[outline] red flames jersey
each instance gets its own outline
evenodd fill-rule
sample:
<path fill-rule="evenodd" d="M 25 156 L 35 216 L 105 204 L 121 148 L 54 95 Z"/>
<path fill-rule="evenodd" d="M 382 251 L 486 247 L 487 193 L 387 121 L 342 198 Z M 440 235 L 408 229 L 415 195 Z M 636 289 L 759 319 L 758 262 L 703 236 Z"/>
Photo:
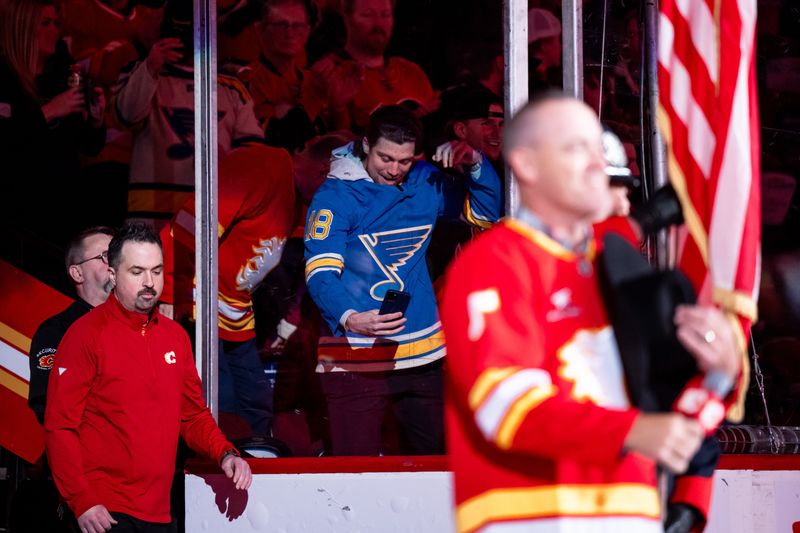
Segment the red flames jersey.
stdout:
<path fill-rule="evenodd" d="M 291 158 L 285 150 L 269 147 L 259 144 L 252 144 L 232 151 L 220 162 L 218 190 L 219 246 L 218 258 L 219 292 L 219 336 L 224 340 L 242 341 L 254 338 L 254 319 L 251 294 L 264 278 L 279 262 L 285 242 L 293 228 L 295 204 L 295 197 Z M 182 302 L 184 312 L 188 311 L 186 304 L 191 302 L 194 273 L 195 206 L 193 199 L 180 209 L 170 224 L 161 232 L 164 242 L 166 274 L 163 302 L 176 303 L 176 317 L 180 314 Z"/>
<path fill-rule="evenodd" d="M 447 277 L 441 315 L 448 347 L 447 424 L 448 447 L 455 481 L 456 519 L 458 532 L 565 531 L 662 531 L 654 462 L 622 448 L 636 414 L 625 393 L 623 370 L 613 332 L 603 304 L 594 265 L 594 244 L 590 242 L 585 256 L 575 255 L 544 234 L 516 220 L 507 220 L 480 236 L 457 257 Z"/>

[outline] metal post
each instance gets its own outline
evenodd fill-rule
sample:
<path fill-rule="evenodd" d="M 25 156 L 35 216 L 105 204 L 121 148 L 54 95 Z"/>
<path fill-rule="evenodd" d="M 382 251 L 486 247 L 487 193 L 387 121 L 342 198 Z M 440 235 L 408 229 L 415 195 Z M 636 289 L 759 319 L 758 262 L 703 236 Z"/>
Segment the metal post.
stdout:
<path fill-rule="evenodd" d="M 657 114 L 659 98 L 658 79 L 658 31 L 659 9 L 658 0 L 644 0 L 644 32 L 645 64 L 648 101 L 647 130 L 649 150 L 651 158 L 650 165 L 652 180 L 652 191 L 664 186 L 668 181 L 666 149 L 662 135 L 657 122 Z M 656 264 L 661 268 L 667 268 L 670 264 L 668 240 L 665 229 L 657 234 L 655 254 Z"/>
<path fill-rule="evenodd" d="M 582 0 L 563 0 L 562 7 L 562 50 L 563 88 L 564 92 L 579 99 L 583 100 L 583 43 Z"/>
<path fill-rule="evenodd" d="M 528 49 L 527 0 L 504 0 L 503 7 L 504 41 L 504 108 L 506 116 L 511 117 L 528 101 Z M 510 168 L 506 165 L 506 214 L 512 214 L 516 212 L 519 202 L 517 183 Z"/>
<path fill-rule="evenodd" d="M 194 0 L 194 87 L 195 191 L 196 207 L 195 228 L 196 250 L 195 254 L 196 276 L 196 362 L 203 385 L 205 398 L 216 420 L 218 414 L 218 392 L 217 385 L 218 363 L 218 273 L 217 256 L 218 234 L 217 182 L 217 86 L 216 39 L 216 0 Z"/>

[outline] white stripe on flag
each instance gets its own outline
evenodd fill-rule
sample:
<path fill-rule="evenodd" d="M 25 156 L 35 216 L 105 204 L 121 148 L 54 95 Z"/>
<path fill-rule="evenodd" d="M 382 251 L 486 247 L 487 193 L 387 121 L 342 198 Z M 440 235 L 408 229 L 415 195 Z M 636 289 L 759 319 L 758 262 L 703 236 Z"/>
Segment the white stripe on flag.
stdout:
<path fill-rule="evenodd" d="M 659 29 L 659 36 L 658 51 L 659 61 L 665 69 L 669 70 L 671 57 L 674 44 L 674 28 L 669 18 L 662 13 L 660 16 Z"/>
<path fill-rule="evenodd" d="M 676 0 L 675 4 L 683 17 L 689 24 L 693 44 L 704 61 L 712 82 L 717 83 L 719 66 L 718 47 L 716 39 L 716 31 L 711 31 L 716 25 L 713 15 L 709 10 L 707 4 L 701 0 Z"/>
<path fill-rule="evenodd" d="M 706 179 L 710 177 L 711 167 L 715 145 L 715 137 L 703 111 L 693 97 L 691 91 L 691 79 L 687 70 L 677 56 L 672 55 L 670 67 L 671 75 L 671 87 L 670 102 L 675 112 L 686 126 L 689 134 L 689 150 L 700 169 Z"/>
<path fill-rule="evenodd" d="M 735 289 L 736 277 L 739 269 L 741 240 L 746 220 L 752 181 L 752 172 L 749 85 L 749 70 L 752 51 L 748 43 L 752 43 L 753 35 L 752 20 L 742 19 L 741 50 L 728 134 L 714 201 L 709 234 L 710 257 L 714 259 L 710 266 L 712 279 L 715 286 L 727 290 Z"/>

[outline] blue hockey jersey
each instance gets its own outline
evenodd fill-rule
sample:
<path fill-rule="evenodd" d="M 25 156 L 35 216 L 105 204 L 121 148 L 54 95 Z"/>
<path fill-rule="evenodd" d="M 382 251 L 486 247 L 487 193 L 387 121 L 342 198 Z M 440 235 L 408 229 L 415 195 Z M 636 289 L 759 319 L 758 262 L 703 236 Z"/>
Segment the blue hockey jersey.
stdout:
<path fill-rule="evenodd" d="M 437 304 L 425 260 L 426 252 L 437 218 L 463 216 L 473 224 L 487 227 L 501 217 L 503 197 L 499 178 L 486 159 L 472 172 L 458 181 L 425 161 L 415 162 L 401 187 L 374 183 L 361 162 L 352 152 L 352 143 L 334 151 L 329 176 L 315 195 L 309 208 L 305 232 L 306 262 L 306 280 L 309 292 L 334 336 L 321 337 L 318 354 L 318 372 L 339 371 L 380 371 L 415 367 L 437 360 L 445 355 L 444 339 L 438 317 Z M 344 330 L 343 324 L 350 313 L 379 309 L 388 289 L 402 290 L 411 293 L 404 331 L 390 337 L 368 337 Z"/>

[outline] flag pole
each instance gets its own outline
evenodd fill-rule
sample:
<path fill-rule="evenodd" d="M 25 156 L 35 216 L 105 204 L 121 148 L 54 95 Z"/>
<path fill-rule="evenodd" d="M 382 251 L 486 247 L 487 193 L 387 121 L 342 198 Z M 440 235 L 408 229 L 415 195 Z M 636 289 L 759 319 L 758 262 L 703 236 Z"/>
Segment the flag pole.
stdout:
<path fill-rule="evenodd" d="M 582 0 L 564 0 L 562 4 L 562 51 L 563 85 L 564 92 L 579 99 L 583 100 L 583 29 Z"/>
<path fill-rule="evenodd" d="M 194 67 L 195 185 L 196 213 L 195 221 L 196 309 L 196 338 L 195 345 L 196 363 L 203 385 L 204 396 L 213 416 L 218 418 L 218 390 L 217 385 L 218 363 L 218 214 L 217 191 L 217 70 L 216 47 L 216 0 L 194 0 Z"/>
<path fill-rule="evenodd" d="M 650 194 L 668 183 L 666 147 L 657 119 L 657 112 L 659 105 L 658 67 L 658 32 L 659 10 L 658 0 L 645 0 L 644 5 L 644 37 L 646 78 L 648 103 L 647 122 L 647 142 L 643 146 L 649 146 L 650 160 L 650 178 L 646 192 Z M 653 255 L 657 266 L 661 269 L 667 268 L 676 261 L 674 257 L 669 257 L 669 251 L 667 231 L 662 229 L 655 237 L 655 251 Z"/>
<path fill-rule="evenodd" d="M 504 44 L 504 108 L 506 117 L 511 117 L 523 106 L 528 99 L 528 38 L 527 15 L 528 5 L 527 0 L 504 0 L 503 4 Z M 517 184 L 510 167 L 506 164 L 506 215 L 513 215 L 517 210 L 519 203 L 519 197 Z"/>

